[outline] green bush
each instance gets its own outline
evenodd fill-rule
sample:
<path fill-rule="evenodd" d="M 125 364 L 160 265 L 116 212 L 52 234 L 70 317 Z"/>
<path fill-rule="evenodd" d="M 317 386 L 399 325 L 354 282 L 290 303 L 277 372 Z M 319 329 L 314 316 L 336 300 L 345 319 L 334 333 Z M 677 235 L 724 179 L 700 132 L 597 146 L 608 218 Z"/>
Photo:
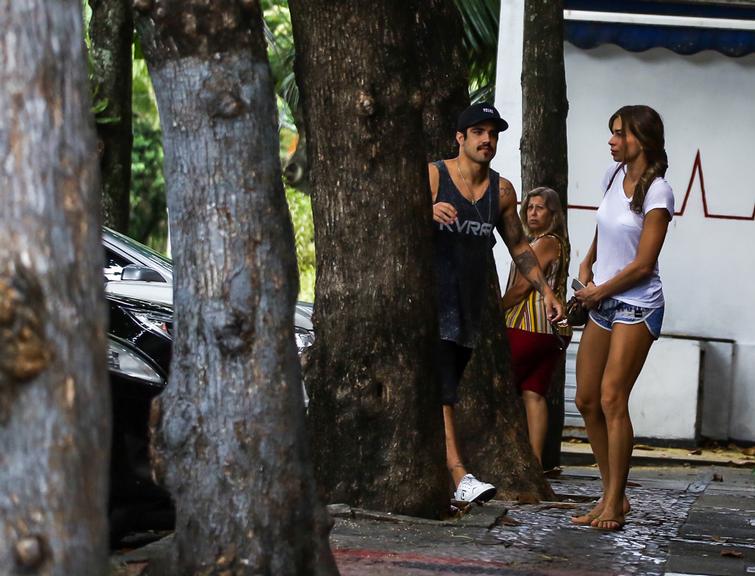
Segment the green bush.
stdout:
<path fill-rule="evenodd" d="M 299 299 L 310 302 L 314 301 L 315 272 L 316 262 L 314 240 L 314 231 L 311 206 L 311 197 L 293 188 L 287 187 L 286 194 L 294 230 L 300 284 Z"/>

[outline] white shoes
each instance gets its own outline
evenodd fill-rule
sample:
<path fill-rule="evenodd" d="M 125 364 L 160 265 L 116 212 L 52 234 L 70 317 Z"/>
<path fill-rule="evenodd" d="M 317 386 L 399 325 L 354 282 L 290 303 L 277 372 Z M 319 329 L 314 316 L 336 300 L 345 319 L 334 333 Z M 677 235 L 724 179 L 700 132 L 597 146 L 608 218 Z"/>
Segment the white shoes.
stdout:
<path fill-rule="evenodd" d="M 481 503 L 486 502 L 495 496 L 497 489 L 491 484 L 479 481 L 471 474 L 466 474 L 461 480 L 454 494 L 454 500 L 462 502 L 474 502 Z"/>

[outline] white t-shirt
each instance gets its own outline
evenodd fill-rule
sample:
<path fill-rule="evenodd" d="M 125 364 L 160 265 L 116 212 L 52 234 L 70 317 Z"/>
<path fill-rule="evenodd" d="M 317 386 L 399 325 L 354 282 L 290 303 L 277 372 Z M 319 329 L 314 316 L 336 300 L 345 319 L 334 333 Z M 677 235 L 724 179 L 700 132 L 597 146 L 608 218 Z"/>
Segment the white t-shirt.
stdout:
<path fill-rule="evenodd" d="M 652 182 L 645 196 L 642 215 L 633 212 L 630 207 L 631 199 L 626 197 L 623 187 L 623 181 L 626 174 L 626 166 L 621 166 L 610 187 L 606 192 L 597 212 L 597 256 L 594 268 L 594 284 L 599 285 L 611 279 L 636 258 L 645 215 L 651 210 L 659 208 L 666 209 L 672 219 L 674 212 L 674 196 L 670 186 L 665 179 L 658 177 Z M 628 304 L 650 308 L 658 308 L 664 306 L 664 300 L 657 260 L 652 275 L 636 285 L 622 292 L 612 295 L 613 298 Z M 613 163 L 602 179 L 602 190 L 606 190 L 611 178 L 619 166 L 619 163 Z"/>

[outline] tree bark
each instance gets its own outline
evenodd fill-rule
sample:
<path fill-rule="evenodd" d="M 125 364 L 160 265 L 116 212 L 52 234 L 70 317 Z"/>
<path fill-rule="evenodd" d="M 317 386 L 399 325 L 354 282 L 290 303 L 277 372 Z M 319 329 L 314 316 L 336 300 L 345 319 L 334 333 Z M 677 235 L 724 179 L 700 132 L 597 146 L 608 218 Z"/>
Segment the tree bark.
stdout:
<path fill-rule="evenodd" d="M 512 373 L 510 350 L 507 338 L 498 279 L 492 254 L 489 261 L 489 276 L 487 298 L 483 312 L 482 336 L 474 352 L 462 381 L 456 419 L 461 449 L 470 470 L 498 488 L 497 498 L 527 502 L 555 499 L 552 490 L 546 480 L 529 444 L 524 406 L 517 392 Z"/>
<path fill-rule="evenodd" d="M 522 112 L 523 120 L 521 144 L 522 191 L 527 191 L 538 186 L 548 186 L 558 192 L 565 214 L 567 205 L 568 172 L 566 126 L 568 107 L 566 92 L 563 46 L 563 0 L 525 0 L 522 88 Z M 563 362 L 554 376 L 547 398 L 549 418 L 548 431 L 543 457 L 543 465 L 545 470 L 560 465 L 560 448 L 564 417 L 564 369 Z"/>
<path fill-rule="evenodd" d="M 422 117 L 428 162 L 457 156 L 458 148 L 455 139 L 457 116 L 469 105 L 468 68 L 463 43 L 464 30 L 460 15 L 452 0 L 425 0 L 415 18 L 415 39 L 417 47 L 423 102 Z"/>
<path fill-rule="evenodd" d="M 310 355 L 306 377 L 311 397 L 309 408 L 318 485 L 328 500 L 399 513 L 436 517 L 447 509 L 450 494 L 444 452 L 439 392 L 435 385 L 432 359 L 437 330 L 432 271 L 431 214 L 421 116 L 423 101 L 413 36 L 415 15 L 423 3 L 377 0 L 370 3 L 326 0 L 291 0 L 290 7 L 297 51 L 296 72 L 305 115 L 317 252 L 317 277 L 314 320 L 317 337 Z"/>
<path fill-rule="evenodd" d="M 175 273 L 175 338 L 170 383 L 153 408 L 152 425 L 156 430 L 153 464 L 176 500 L 176 533 L 171 557 L 150 570 L 158 574 L 337 574 L 328 546 L 324 509 L 317 504 L 305 433 L 301 381 L 292 323 L 297 287 L 293 233 L 282 186 L 273 85 L 266 57 L 259 3 L 254 1 L 200 0 L 150 2 L 137 1 L 137 24 L 156 93 L 163 127 L 166 182 Z"/>
<path fill-rule="evenodd" d="M 460 393 L 461 401 L 456 410 L 457 433 L 463 456 L 471 471 L 498 487 L 498 497 L 528 501 L 552 498 L 553 494 L 542 474 L 529 445 L 523 405 L 516 391 L 510 369 L 510 352 L 505 330 L 498 277 L 492 256 L 489 262 L 489 282 L 483 314 L 482 337 L 466 370 Z M 467 73 L 467 64 L 464 60 L 463 29 L 461 18 L 452 0 L 433 0 L 432 9 L 420 11 L 417 18 L 419 54 L 426 108 L 423 116 L 429 161 L 454 156 L 458 153 L 454 138 L 458 114 L 469 104 Z"/>
<path fill-rule="evenodd" d="M 104 574 L 108 571 L 107 482 L 110 429 L 110 405 L 106 365 L 105 307 L 102 286 L 102 253 L 96 157 L 85 64 L 81 4 L 75 0 L 29 0 L 25 2 L 0 1 L 0 154 L 4 167 L 0 174 L 3 205 L 0 215 L 0 470 L 0 564 L 3 575 L 37 574 L 42 575 Z"/>
<path fill-rule="evenodd" d="M 92 13 L 89 29 L 91 41 L 91 55 L 94 71 L 94 87 L 95 101 L 107 100 L 107 108 L 98 115 L 105 121 L 97 123 L 98 147 L 100 158 L 103 216 L 105 224 L 124 233 L 128 232 L 131 164 L 132 131 L 131 96 L 133 21 L 130 0 L 88 0 Z"/>

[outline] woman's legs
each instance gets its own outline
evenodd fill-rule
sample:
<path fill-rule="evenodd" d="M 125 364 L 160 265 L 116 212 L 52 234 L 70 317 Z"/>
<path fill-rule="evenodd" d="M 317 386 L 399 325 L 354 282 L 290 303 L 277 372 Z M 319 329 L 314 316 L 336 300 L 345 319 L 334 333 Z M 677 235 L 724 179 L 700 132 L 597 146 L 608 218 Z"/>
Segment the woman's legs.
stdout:
<path fill-rule="evenodd" d="M 607 485 L 610 475 L 608 463 L 608 438 L 605 418 L 601 406 L 601 384 L 608 356 L 612 333 L 598 326 L 590 319 L 585 326 L 578 349 L 576 367 L 577 388 L 575 402 L 583 417 L 589 441 L 599 468 L 604 489 Z M 572 519 L 576 524 L 587 525 L 602 512 L 603 504 L 602 500 L 589 513 Z"/>
<path fill-rule="evenodd" d="M 536 392 L 529 390 L 522 390 L 522 397 L 525 407 L 527 420 L 529 439 L 533 452 L 539 463 L 542 465 L 542 455 L 547 432 L 548 418 L 547 404 L 545 398 Z"/>
<path fill-rule="evenodd" d="M 509 328 L 507 331 L 511 353 L 512 365 L 518 388 L 521 392 L 527 418 L 529 440 L 534 454 L 542 465 L 542 456 L 547 432 L 548 418 L 547 404 L 545 399 L 556 364 L 564 356 L 560 347 L 561 341 L 553 334 L 537 333 Z"/>
<path fill-rule="evenodd" d="M 603 477 L 604 489 L 603 508 L 594 526 L 605 529 L 617 529 L 624 523 L 624 510 L 625 490 L 633 445 L 633 431 L 628 409 L 629 395 L 647 357 L 653 338 L 644 323 L 628 324 L 615 323 L 610 337 L 610 346 L 600 386 L 600 407 L 604 418 L 606 435 L 607 476 Z"/>

